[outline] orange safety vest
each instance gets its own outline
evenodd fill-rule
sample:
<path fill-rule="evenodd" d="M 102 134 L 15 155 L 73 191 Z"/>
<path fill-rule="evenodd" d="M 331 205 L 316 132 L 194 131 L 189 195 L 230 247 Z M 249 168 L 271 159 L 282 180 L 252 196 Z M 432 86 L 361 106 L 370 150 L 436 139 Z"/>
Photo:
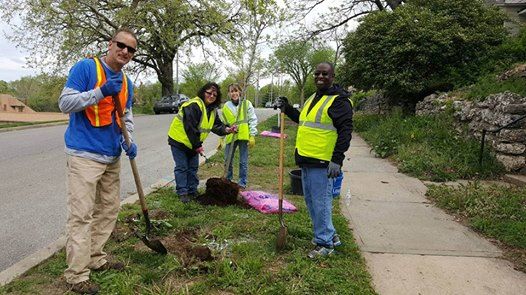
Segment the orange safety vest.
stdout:
<path fill-rule="evenodd" d="M 99 101 L 98 104 L 87 107 L 85 110 L 86 117 L 88 118 L 92 126 L 97 127 L 109 126 L 112 122 L 112 114 L 115 110 L 115 105 L 111 96 L 107 96 Z M 96 64 L 97 82 L 94 89 L 101 87 L 106 81 L 106 77 L 104 69 L 100 61 L 97 57 L 92 57 Z M 118 96 L 122 107 L 125 108 L 128 96 L 127 78 L 124 72 L 122 79 L 123 81 L 121 90 Z M 118 125 L 121 127 L 120 120 L 116 119 Z"/>

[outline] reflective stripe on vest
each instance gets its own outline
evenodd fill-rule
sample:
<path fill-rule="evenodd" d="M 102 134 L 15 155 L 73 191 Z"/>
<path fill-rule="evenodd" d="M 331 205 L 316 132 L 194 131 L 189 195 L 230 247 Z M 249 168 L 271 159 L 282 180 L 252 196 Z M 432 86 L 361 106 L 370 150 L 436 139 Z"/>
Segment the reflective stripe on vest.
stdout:
<path fill-rule="evenodd" d="M 199 123 L 200 141 L 203 142 L 207 137 L 211 131 L 214 124 L 215 118 L 215 111 L 212 111 L 210 118 L 208 118 L 205 103 L 198 97 L 196 97 L 191 99 L 184 103 L 180 108 L 178 114 L 174 118 L 172 122 L 168 132 L 168 136 L 174 140 L 183 144 L 190 149 L 193 149 L 192 145 L 188 137 L 184 128 L 183 120 L 184 114 L 184 109 L 188 106 L 193 103 L 197 103 L 202 113 L 201 119 Z"/>
<path fill-rule="evenodd" d="M 249 129 L 247 116 L 248 108 L 248 102 L 244 98 L 241 103 L 236 107 L 236 114 L 225 104 L 222 109 L 222 114 L 224 123 L 231 126 L 235 123 L 238 127 L 237 140 L 249 140 Z M 228 144 L 233 141 L 233 134 L 228 134 L 225 138 L 225 143 Z M 237 122 L 236 120 L 237 112 L 240 112 L 239 115 Z"/>
<path fill-rule="evenodd" d="M 88 107 L 83 111 L 93 127 L 102 127 L 107 126 L 112 124 L 112 115 L 115 111 L 115 107 L 112 96 L 107 96 L 99 101 L 97 104 Z M 106 77 L 104 69 L 100 61 L 96 56 L 92 59 L 95 61 L 96 67 L 97 82 L 96 83 L 94 89 L 99 88 L 106 83 Z M 126 103 L 128 98 L 128 86 L 126 74 L 122 73 L 122 81 L 123 81 L 121 90 L 118 96 L 122 107 L 126 107 Z M 120 121 L 117 117 L 116 120 L 117 124 L 121 127 Z"/>
<path fill-rule="evenodd" d="M 337 138 L 337 132 L 331 119 L 328 114 L 328 109 L 332 104 L 337 95 L 329 96 L 326 95 L 321 97 L 315 105 L 310 109 L 314 96 L 313 94 L 306 102 L 300 114 L 296 142 L 296 148 L 301 156 L 313 158 L 327 161 L 331 160 Z"/>

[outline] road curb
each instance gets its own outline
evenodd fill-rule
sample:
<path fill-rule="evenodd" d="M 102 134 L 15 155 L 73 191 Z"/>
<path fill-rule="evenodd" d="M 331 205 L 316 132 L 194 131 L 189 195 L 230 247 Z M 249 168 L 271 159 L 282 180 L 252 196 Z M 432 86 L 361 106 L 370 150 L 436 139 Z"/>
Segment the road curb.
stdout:
<path fill-rule="evenodd" d="M 37 128 L 54 126 L 63 125 L 69 124 L 67 123 L 70 121 L 61 121 L 59 122 L 47 123 L 30 125 L 20 126 L 4 128 L 0 128 L 0 133 L 20 130 Z"/>
<path fill-rule="evenodd" d="M 62 234 L 57 240 L 40 250 L 24 258 L 0 273 L 0 287 L 6 285 L 26 272 L 52 256 L 56 253 L 64 248 L 66 241 L 66 235 Z M 161 179 L 144 190 L 144 194 L 148 195 L 168 185 L 175 180 L 172 176 L 166 176 Z M 139 200 L 137 192 L 121 201 L 121 206 L 128 204 L 132 204 Z M 206 154 L 207 158 L 212 156 L 218 151 L 215 149 Z M 205 160 L 204 158 L 200 157 L 199 161 L 199 165 L 204 164 Z"/>

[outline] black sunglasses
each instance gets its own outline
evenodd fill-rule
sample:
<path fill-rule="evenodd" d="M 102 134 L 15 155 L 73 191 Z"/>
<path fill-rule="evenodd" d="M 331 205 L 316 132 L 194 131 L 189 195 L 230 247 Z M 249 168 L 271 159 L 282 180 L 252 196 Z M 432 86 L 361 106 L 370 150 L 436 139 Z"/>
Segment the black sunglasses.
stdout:
<path fill-rule="evenodd" d="M 211 96 L 217 97 L 217 93 L 210 91 L 205 91 L 205 93 Z"/>
<path fill-rule="evenodd" d="M 118 48 L 122 49 L 127 48 L 128 52 L 132 54 L 134 54 L 137 50 L 136 48 L 129 46 L 124 43 L 114 40 L 113 40 L 117 45 Z"/>
<path fill-rule="evenodd" d="M 321 72 L 317 71 L 315 73 L 314 71 L 314 75 L 313 73 L 314 77 L 316 77 L 320 75 L 320 74 L 325 77 L 328 76 L 329 76 L 329 72 L 324 72 L 326 71 Z"/>

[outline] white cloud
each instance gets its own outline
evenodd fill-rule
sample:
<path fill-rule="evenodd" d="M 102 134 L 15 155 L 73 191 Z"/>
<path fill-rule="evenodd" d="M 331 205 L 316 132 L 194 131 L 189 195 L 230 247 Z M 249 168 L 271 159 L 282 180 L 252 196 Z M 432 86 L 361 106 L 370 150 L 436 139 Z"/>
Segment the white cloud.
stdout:
<path fill-rule="evenodd" d="M 35 69 L 31 69 L 26 66 L 25 59 L 29 54 L 23 50 L 19 48 L 17 48 L 15 44 L 8 40 L 5 35 L 10 33 L 11 31 L 10 27 L 4 23 L 0 23 L 0 32 L 1 30 L 0 39 L 0 80 L 9 81 L 19 80 L 22 76 L 35 75 L 38 73 Z"/>

